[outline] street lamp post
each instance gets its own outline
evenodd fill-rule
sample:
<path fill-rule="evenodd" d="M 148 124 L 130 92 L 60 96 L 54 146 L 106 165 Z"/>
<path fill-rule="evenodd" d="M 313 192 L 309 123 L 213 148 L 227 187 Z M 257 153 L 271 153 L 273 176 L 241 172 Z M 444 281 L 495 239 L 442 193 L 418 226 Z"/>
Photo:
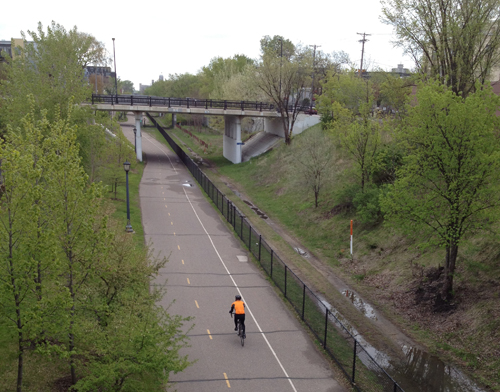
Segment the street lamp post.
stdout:
<path fill-rule="evenodd" d="M 112 38 L 113 42 L 113 48 L 114 62 L 115 80 L 115 93 L 117 97 L 118 95 L 117 81 L 116 64 L 115 47 L 115 38 Z M 115 98 L 118 99 L 118 97 Z"/>
<path fill-rule="evenodd" d="M 123 162 L 124 169 L 126 173 L 126 188 L 127 208 L 127 219 L 126 232 L 133 232 L 133 230 L 130 221 L 130 216 L 129 195 L 129 187 L 128 174 L 130 169 L 130 165 L 131 165 L 127 160 L 124 164 Z"/>
<path fill-rule="evenodd" d="M 134 135 L 134 147 L 135 153 L 137 153 L 136 138 L 137 128 L 134 127 L 133 129 Z"/>

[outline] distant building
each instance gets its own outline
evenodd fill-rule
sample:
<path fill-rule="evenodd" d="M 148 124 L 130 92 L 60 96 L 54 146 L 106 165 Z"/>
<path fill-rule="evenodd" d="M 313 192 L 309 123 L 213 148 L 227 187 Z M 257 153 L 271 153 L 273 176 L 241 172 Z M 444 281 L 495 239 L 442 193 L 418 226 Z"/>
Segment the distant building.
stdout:
<path fill-rule="evenodd" d="M 97 94 L 102 94 L 106 87 L 110 85 L 110 78 L 115 78 L 115 73 L 111 71 L 111 67 L 93 66 L 86 66 L 84 72 L 84 76 L 90 86 L 91 85 L 93 88 L 93 92 Z"/>
<path fill-rule="evenodd" d="M 397 68 L 394 68 L 390 71 L 393 73 L 399 73 L 402 77 L 411 75 L 409 70 L 410 69 L 404 68 L 403 64 L 398 64 Z"/>
<path fill-rule="evenodd" d="M 8 41 L 4 40 L 0 40 L 0 62 L 6 61 L 7 56 L 11 58 L 15 58 L 19 53 L 19 52 L 15 50 L 15 47 L 20 47 L 24 48 L 24 43 L 23 39 L 19 38 L 14 38 Z M 14 48 L 11 46 L 14 45 Z"/>
<path fill-rule="evenodd" d="M 147 85 L 139 84 L 139 94 L 142 95 L 144 94 L 145 89 L 151 87 L 151 85 Z"/>

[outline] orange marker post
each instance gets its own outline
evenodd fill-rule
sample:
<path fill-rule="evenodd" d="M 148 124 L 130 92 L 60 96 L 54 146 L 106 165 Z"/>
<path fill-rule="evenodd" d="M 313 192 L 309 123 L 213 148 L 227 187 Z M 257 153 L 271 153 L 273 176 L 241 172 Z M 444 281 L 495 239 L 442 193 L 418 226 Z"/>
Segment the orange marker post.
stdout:
<path fill-rule="evenodd" d="M 353 220 L 351 220 L 350 223 L 350 250 L 351 256 L 353 253 Z"/>

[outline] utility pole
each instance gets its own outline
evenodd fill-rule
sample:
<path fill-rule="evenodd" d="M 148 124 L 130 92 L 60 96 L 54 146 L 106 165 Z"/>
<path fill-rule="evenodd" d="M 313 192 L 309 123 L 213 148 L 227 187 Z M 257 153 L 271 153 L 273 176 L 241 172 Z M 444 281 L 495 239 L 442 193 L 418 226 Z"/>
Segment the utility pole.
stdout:
<path fill-rule="evenodd" d="M 115 47 L 115 38 L 112 38 L 113 42 L 113 49 L 114 61 L 115 79 L 115 87 L 116 95 L 118 96 L 117 80 L 116 65 Z"/>
<path fill-rule="evenodd" d="M 358 33 L 356 34 L 361 35 L 363 36 L 362 40 L 357 41 L 362 43 L 362 47 L 361 62 L 360 66 L 359 75 L 361 78 L 363 66 L 364 48 L 364 44 L 368 41 L 366 38 L 366 36 L 370 36 L 371 34 L 362 33 Z"/>
<path fill-rule="evenodd" d="M 309 47 L 313 47 L 314 48 L 313 53 L 313 57 L 312 82 L 311 93 L 310 108 L 312 109 L 313 96 L 314 92 L 314 87 L 315 69 L 315 57 L 316 49 L 317 47 L 321 47 L 321 45 L 309 45 Z"/>

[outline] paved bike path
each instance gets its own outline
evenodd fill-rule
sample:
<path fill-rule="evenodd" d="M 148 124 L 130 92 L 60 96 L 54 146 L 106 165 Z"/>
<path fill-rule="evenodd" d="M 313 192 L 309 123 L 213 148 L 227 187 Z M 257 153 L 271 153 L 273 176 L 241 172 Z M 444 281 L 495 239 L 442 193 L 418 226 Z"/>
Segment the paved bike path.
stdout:
<path fill-rule="evenodd" d="M 167 293 L 161 304 L 169 309 L 169 313 L 195 317 L 186 327 L 195 324 L 189 332 L 190 346 L 181 352 L 195 363 L 181 373 L 171 375 L 172 387 L 179 392 L 233 390 L 246 392 L 261 391 L 310 391 L 327 392 L 346 391 L 334 378 L 330 369 L 298 322 L 284 305 L 266 280 L 252 263 L 239 261 L 249 253 L 222 221 L 221 217 L 207 200 L 187 169 L 173 152 L 147 134 L 143 133 L 143 153 L 147 163 L 140 185 L 140 200 L 146 241 L 151 241 L 156 252 L 170 259 L 154 284 L 166 284 Z M 239 292 L 247 305 L 245 346 L 241 347 L 240 341 L 234 330 L 234 323 L 228 312 L 234 297 Z M 132 127 L 127 126 L 122 128 L 126 137 L 133 141 Z"/>

